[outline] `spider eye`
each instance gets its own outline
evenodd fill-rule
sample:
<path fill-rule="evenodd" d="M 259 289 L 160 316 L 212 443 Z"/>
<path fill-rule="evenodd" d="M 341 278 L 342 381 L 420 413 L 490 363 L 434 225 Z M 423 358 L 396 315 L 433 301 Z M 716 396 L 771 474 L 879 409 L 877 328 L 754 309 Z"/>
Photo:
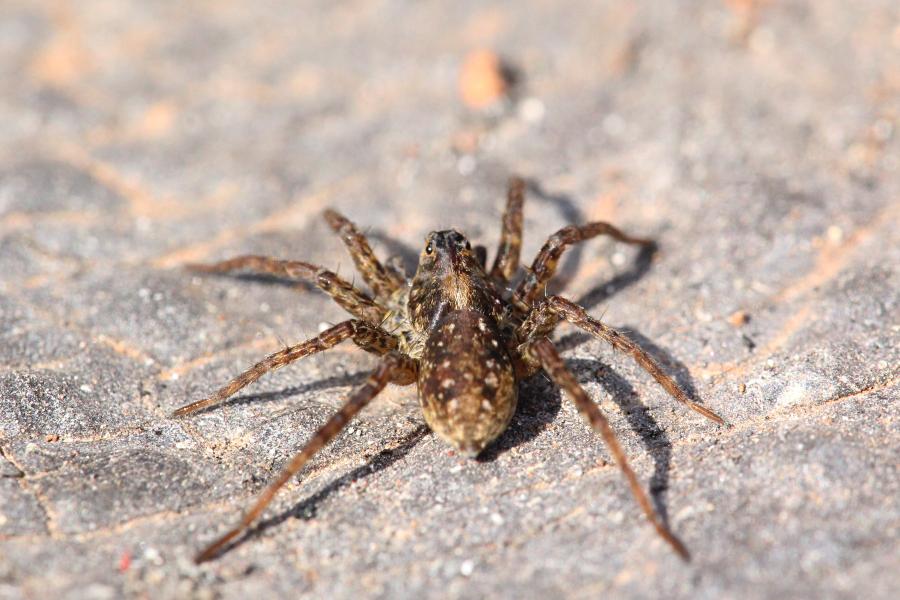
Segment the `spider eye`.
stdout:
<path fill-rule="evenodd" d="M 427 255 L 431 255 L 433 252 L 433 247 L 431 243 L 430 243 L 426 246 L 425 251 L 425 252 Z"/>

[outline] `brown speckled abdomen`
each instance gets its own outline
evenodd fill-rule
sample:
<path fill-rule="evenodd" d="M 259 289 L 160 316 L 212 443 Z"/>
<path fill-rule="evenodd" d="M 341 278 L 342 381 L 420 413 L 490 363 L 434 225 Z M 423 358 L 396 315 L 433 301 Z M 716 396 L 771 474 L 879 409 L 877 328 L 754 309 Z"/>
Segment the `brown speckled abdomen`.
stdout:
<path fill-rule="evenodd" d="M 418 381 L 419 393 L 426 421 L 433 431 L 466 455 L 474 456 L 504 431 L 515 411 L 517 399 L 517 389 L 512 363 L 494 323 L 488 318 L 474 310 L 458 310 L 447 313 L 432 331 L 426 343 L 420 366 Z"/>

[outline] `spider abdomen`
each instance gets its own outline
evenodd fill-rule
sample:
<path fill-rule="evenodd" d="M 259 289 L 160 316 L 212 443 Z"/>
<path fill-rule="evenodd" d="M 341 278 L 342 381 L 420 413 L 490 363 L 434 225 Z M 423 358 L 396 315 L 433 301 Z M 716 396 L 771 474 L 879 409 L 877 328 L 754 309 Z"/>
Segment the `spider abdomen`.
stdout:
<path fill-rule="evenodd" d="M 433 431 L 466 455 L 475 456 L 505 430 L 516 408 L 517 390 L 512 362 L 503 344 L 496 324 L 488 317 L 474 310 L 454 310 L 445 315 L 430 333 L 420 363 L 418 382 L 420 399 L 426 421 Z"/>

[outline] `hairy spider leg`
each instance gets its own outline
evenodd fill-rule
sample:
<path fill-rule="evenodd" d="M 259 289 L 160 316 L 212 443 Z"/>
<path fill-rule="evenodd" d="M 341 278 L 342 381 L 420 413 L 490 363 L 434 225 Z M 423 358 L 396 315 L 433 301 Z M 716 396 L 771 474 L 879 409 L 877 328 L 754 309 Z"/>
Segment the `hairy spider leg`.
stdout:
<path fill-rule="evenodd" d="M 516 287 L 511 302 L 520 310 L 527 312 L 535 301 L 545 290 L 548 283 L 555 273 L 560 258 L 566 249 L 573 244 L 582 242 L 601 235 L 607 235 L 621 242 L 655 248 L 655 241 L 648 239 L 631 237 L 612 225 L 604 222 L 593 222 L 583 225 L 572 225 L 562 228 L 549 237 L 535 258 L 530 269 Z"/>
<path fill-rule="evenodd" d="M 218 404 L 249 384 L 256 381 L 265 374 L 305 357 L 330 349 L 343 341 L 351 338 L 360 347 L 379 356 L 396 349 L 398 342 L 395 338 L 383 330 L 359 320 L 349 320 L 340 323 L 326 330 L 314 338 L 286 348 L 270 355 L 236 377 L 209 397 L 184 406 L 174 411 L 173 416 L 179 417 L 191 414 L 208 407 Z"/>
<path fill-rule="evenodd" d="M 523 339 L 530 340 L 549 335 L 560 321 L 564 320 L 605 341 L 616 349 L 624 352 L 630 356 L 646 371 L 676 400 L 689 408 L 720 425 L 725 425 L 725 420 L 709 409 L 692 401 L 671 377 L 665 373 L 656 361 L 633 341 L 624 334 L 589 316 L 583 308 L 564 298 L 557 296 L 549 296 L 535 306 L 521 327 Z"/>
<path fill-rule="evenodd" d="M 686 548 L 668 528 L 653 508 L 636 475 L 630 466 L 614 431 L 600 408 L 593 402 L 568 368 L 564 365 L 563 361 L 552 342 L 547 337 L 542 337 L 529 343 L 526 350 L 530 358 L 540 363 L 553 382 L 563 389 L 592 428 L 600 434 L 617 464 L 628 482 L 632 494 L 648 519 L 662 538 L 669 543 L 678 555 L 685 560 L 689 560 L 689 554 Z"/>
<path fill-rule="evenodd" d="M 285 260 L 253 255 L 245 255 L 210 264 L 192 264 L 187 266 L 191 271 L 206 273 L 226 273 L 246 270 L 291 279 L 297 279 L 311 282 L 334 299 L 334 301 L 352 315 L 374 325 L 379 325 L 387 315 L 387 310 L 367 295 L 331 271 L 302 261 Z"/>
<path fill-rule="evenodd" d="M 336 413 L 322 426 L 316 432 L 303 448 L 290 461 L 277 478 L 263 492 L 237 525 L 207 547 L 195 557 L 195 563 L 201 563 L 216 557 L 228 544 L 234 540 L 258 518 L 283 486 L 301 470 L 311 457 L 333 439 L 363 407 L 369 403 L 391 381 L 402 384 L 412 383 L 415 379 L 415 364 L 413 360 L 396 352 L 391 352 L 384 357 L 362 385 L 352 392 L 341 409 Z"/>
<path fill-rule="evenodd" d="M 501 235 L 496 256 L 489 275 L 503 285 L 508 284 L 518 269 L 522 242 L 523 210 L 525 182 L 521 177 L 512 177 L 508 183 L 507 204 L 502 219 Z"/>
<path fill-rule="evenodd" d="M 329 209 L 322 214 L 330 226 L 339 235 L 350 254 L 359 272 L 366 283 L 372 290 L 376 298 L 382 301 L 387 301 L 395 291 L 405 285 L 405 279 L 396 270 L 385 268 L 377 258 L 371 248 L 366 238 L 358 229 L 354 223 L 336 211 Z"/>

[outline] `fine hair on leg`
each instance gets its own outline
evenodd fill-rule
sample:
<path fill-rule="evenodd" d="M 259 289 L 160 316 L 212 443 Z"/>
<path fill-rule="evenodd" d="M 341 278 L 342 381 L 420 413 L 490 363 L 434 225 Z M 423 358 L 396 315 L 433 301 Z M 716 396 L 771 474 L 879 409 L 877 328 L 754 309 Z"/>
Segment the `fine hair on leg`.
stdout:
<path fill-rule="evenodd" d="M 385 268 L 374 254 L 366 237 L 361 233 L 353 222 L 334 210 L 329 209 L 322 213 L 332 230 L 339 234 L 354 262 L 358 271 L 362 276 L 367 285 L 371 288 L 376 298 L 383 301 L 387 300 L 394 292 L 405 284 L 404 278 L 395 271 Z"/>
<path fill-rule="evenodd" d="M 614 226 L 604 222 L 593 222 L 583 225 L 572 225 L 562 228 L 549 237 L 535 258 L 525 277 L 518 284 L 511 300 L 520 310 L 527 310 L 543 292 L 556 271 L 558 263 L 565 250 L 571 245 L 585 241 L 601 235 L 607 235 L 620 242 L 654 248 L 655 244 L 653 240 L 629 236 Z"/>
<path fill-rule="evenodd" d="M 679 386 L 660 366 L 649 354 L 623 333 L 604 324 L 600 321 L 589 316 L 583 308 L 572 302 L 559 296 L 550 296 L 539 303 L 531 312 L 521 328 L 524 339 L 532 339 L 550 334 L 561 319 L 567 321 L 629 355 L 646 371 L 677 401 L 714 422 L 721 425 L 726 425 L 724 419 L 711 410 L 691 400 Z"/>
<path fill-rule="evenodd" d="M 173 414 L 174 417 L 186 416 L 206 408 L 220 403 L 251 383 L 256 381 L 265 374 L 305 357 L 331 348 L 350 337 L 362 348 L 373 353 L 382 355 L 396 348 L 397 340 L 386 332 L 359 320 L 348 320 L 331 327 L 315 337 L 272 354 L 239 375 L 206 399 L 200 400 L 177 409 Z"/>
<path fill-rule="evenodd" d="M 496 256 L 490 272 L 490 276 L 504 285 L 510 281 L 518 269 L 522 242 L 523 210 L 525 183 L 522 178 L 515 176 L 510 179 L 507 197 L 507 204 L 502 219 L 501 235 Z"/>
<path fill-rule="evenodd" d="M 288 463 L 279 475 L 262 493 L 236 526 L 215 541 L 196 556 L 195 562 L 199 563 L 207 561 L 215 557 L 230 543 L 258 519 L 280 489 L 301 470 L 311 457 L 334 438 L 364 406 L 370 402 L 392 379 L 409 380 L 411 375 L 400 372 L 416 370 L 412 359 L 396 353 L 390 353 L 384 357 L 362 385 L 352 392 L 341 409 L 319 428 L 307 443 Z"/>
<path fill-rule="evenodd" d="M 331 271 L 302 261 L 284 260 L 254 255 L 243 255 L 212 264 L 191 264 L 186 267 L 194 272 L 209 273 L 228 273 L 240 271 L 247 271 L 289 279 L 301 280 L 311 282 L 334 299 L 333 300 L 353 316 L 375 325 L 381 324 L 388 311 L 367 295 Z"/>
<path fill-rule="evenodd" d="M 628 482 L 632 494 L 647 518 L 659 534 L 675 551 L 683 560 L 689 560 L 689 554 L 685 546 L 667 527 L 655 510 L 629 463 L 616 435 L 602 411 L 590 398 L 571 372 L 566 366 L 551 341 L 546 336 L 530 342 L 526 351 L 532 359 L 538 361 L 554 383 L 564 390 L 593 429 L 600 434 L 617 464 Z"/>

